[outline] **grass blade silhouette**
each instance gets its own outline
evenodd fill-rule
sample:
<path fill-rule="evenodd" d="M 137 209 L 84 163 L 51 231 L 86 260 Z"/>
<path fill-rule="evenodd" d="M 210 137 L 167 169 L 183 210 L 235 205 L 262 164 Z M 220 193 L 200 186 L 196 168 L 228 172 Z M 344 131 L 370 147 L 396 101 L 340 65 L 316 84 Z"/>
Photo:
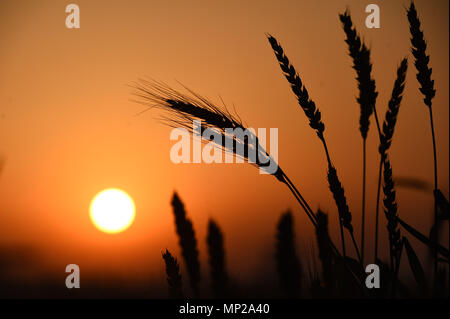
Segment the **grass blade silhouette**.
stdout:
<path fill-rule="evenodd" d="M 437 164 L 436 143 L 433 118 L 432 105 L 432 100 L 434 97 L 436 92 L 434 88 L 434 80 L 431 79 L 432 69 L 428 67 L 429 57 L 426 53 L 427 45 L 422 31 L 421 26 L 414 3 L 412 1 L 407 12 L 411 36 L 412 53 L 415 59 L 415 66 L 418 72 L 416 77 L 420 85 L 420 91 L 424 96 L 424 104 L 428 107 L 433 148 L 434 170 L 434 191 L 438 190 Z M 435 287 L 437 283 L 438 259 L 437 250 L 435 250 L 434 259 L 434 267 Z M 435 199 L 434 204 L 434 223 L 437 224 L 438 220 L 438 215 L 437 202 Z M 431 239 L 435 242 L 438 242 L 438 237 Z"/>
<path fill-rule="evenodd" d="M 316 107 L 315 102 L 310 99 L 309 94 L 300 77 L 294 67 L 290 62 L 279 42 L 272 36 L 268 34 L 268 40 L 272 48 L 283 73 L 290 85 L 293 93 L 297 98 L 299 104 L 309 121 L 310 127 L 314 129 L 324 148 L 328 164 L 328 179 L 330 188 L 338 208 L 341 239 L 343 254 L 346 255 L 345 243 L 343 231 L 343 227 L 346 227 L 352 238 L 358 257 L 360 257 L 359 251 L 354 239 L 353 230 L 351 226 L 351 215 L 346 204 L 346 200 L 343 188 L 338 178 L 336 170 L 333 165 L 330 157 L 326 141 L 324 135 L 325 126 L 321 118 L 321 113 Z M 339 190 L 339 194 L 334 192 Z"/>
<path fill-rule="evenodd" d="M 167 279 L 168 284 L 169 288 L 169 298 L 178 299 L 183 298 L 182 287 L 182 279 L 177 260 L 176 260 L 166 248 L 166 252 L 162 254 L 165 264 Z"/>
<path fill-rule="evenodd" d="M 361 236 L 361 260 L 364 261 L 365 241 L 365 207 L 366 185 L 366 144 L 370 121 L 370 117 L 374 111 L 378 130 L 380 133 L 378 119 L 376 112 L 375 105 L 378 94 L 375 83 L 371 76 L 372 66 L 370 59 L 370 51 L 363 42 L 353 26 L 352 20 L 348 11 L 339 15 L 345 33 L 347 37 L 345 41 L 348 45 L 349 50 L 349 54 L 353 61 L 353 67 L 357 74 L 357 78 L 359 93 L 357 101 L 360 106 L 360 132 L 363 140 L 362 155 L 363 160 L 362 185 Z"/>
<path fill-rule="evenodd" d="M 211 270 L 212 291 L 215 298 L 225 298 L 229 296 L 228 292 L 228 275 L 226 271 L 225 254 L 223 235 L 221 231 L 219 226 L 212 220 L 210 220 L 208 226 L 207 242 L 209 258 L 209 262 Z"/>
<path fill-rule="evenodd" d="M 173 208 L 173 212 L 175 217 L 176 231 L 179 238 L 179 243 L 182 251 L 182 255 L 184 259 L 189 277 L 191 287 L 195 297 L 199 297 L 200 268 L 199 257 L 197 246 L 197 241 L 195 237 L 195 234 L 191 220 L 187 218 L 183 203 L 175 191 L 171 203 Z"/>
<path fill-rule="evenodd" d="M 277 226 L 276 243 L 276 256 L 277 268 L 280 281 L 281 287 L 286 297 L 295 298 L 300 296 L 301 292 L 302 269 L 296 253 L 295 239 L 292 213 L 289 211 L 282 215 Z"/>
<path fill-rule="evenodd" d="M 427 290 L 427 283 L 425 273 L 419 259 L 418 258 L 414 250 L 406 237 L 403 237 L 403 241 L 404 245 L 407 255 L 411 270 L 412 270 L 415 279 L 418 285 L 419 290 L 421 294 L 421 295 L 425 295 Z"/>
<path fill-rule="evenodd" d="M 447 199 L 439 189 L 438 189 L 434 192 L 435 200 L 436 200 L 439 212 L 438 219 L 442 221 L 443 220 L 449 220 L 450 218 L 450 207 L 449 202 Z"/>
<path fill-rule="evenodd" d="M 434 243 L 431 239 L 423 234 L 415 228 L 409 224 L 407 223 L 399 217 L 397 217 L 398 222 L 402 227 L 405 230 L 421 242 L 431 249 L 436 249 L 438 253 L 442 255 L 446 260 L 447 264 L 449 261 L 450 253 L 449 249 L 446 248 L 438 243 Z"/>
<path fill-rule="evenodd" d="M 403 95 L 408 64 L 406 57 L 401 62 L 397 70 L 397 74 L 390 100 L 389 99 L 388 107 L 383 124 L 382 132 L 380 136 L 380 143 L 379 148 L 380 158 L 376 204 L 375 229 L 375 247 L 374 252 L 376 261 L 378 258 L 378 240 L 379 218 L 379 208 L 381 184 L 381 176 L 384 159 L 391 145 L 398 114 Z"/>

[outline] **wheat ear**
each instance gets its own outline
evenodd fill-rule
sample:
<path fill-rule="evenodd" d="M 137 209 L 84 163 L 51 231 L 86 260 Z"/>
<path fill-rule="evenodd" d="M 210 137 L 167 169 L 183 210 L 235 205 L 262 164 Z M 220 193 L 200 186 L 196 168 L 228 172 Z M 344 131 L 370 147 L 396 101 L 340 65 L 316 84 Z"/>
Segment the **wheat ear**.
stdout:
<path fill-rule="evenodd" d="M 182 279 L 178 263 L 176 258 L 172 256 L 170 252 L 166 249 L 165 253 L 162 254 L 165 264 L 167 279 L 168 284 L 169 288 L 169 298 L 179 299 L 183 298 L 182 287 Z"/>
<path fill-rule="evenodd" d="M 378 245 L 379 213 L 379 209 L 381 182 L 381 176 L 384 159 L 391 145 L 395 127 L 400 106 L 402 99 L 405 86 L 405 82 L 408 65 L 407 59 L 405 57 L 401 62 L 397 70 L 397 77 L 395 81 L 390 100 L 389 99 L 388 107 L 383 125 L 379 148 L 380 158 L 376 204 L 375 231 L 375 247 L 374 252 L 376 261 L 378 258 Z"/>

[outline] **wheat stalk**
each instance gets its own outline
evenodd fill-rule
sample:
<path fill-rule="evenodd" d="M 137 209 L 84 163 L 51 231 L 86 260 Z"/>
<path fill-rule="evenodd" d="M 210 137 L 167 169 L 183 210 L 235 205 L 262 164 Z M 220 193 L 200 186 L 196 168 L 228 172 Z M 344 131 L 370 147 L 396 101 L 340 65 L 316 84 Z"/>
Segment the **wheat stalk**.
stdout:
<path fill-rule="evenodd" d="M 343 188 L 339 180 L 335 167 L 333 166 L 324 135 L 325 126 L 321 118 L 321 114 L 314 102 L 310 99 L 309 94 L 300 77 L 294 67 L 290 62 L 281 45 L 274 37 L 268 34 L 268 40 L 273 50 L 281 68 L 287 80 L 291 86 L 292 91 L 297 98 L 298 102 L 308 119 L 310 127 L 314 129 L 317 135 L 321 141 L 324 148 L 328 164 L 328 179 L 330 188 L 338 208 L 340 230 L 343 254 L 346 255 L 345 242 L 343 232 L 343 226 L 348 230 L 352 238 L 356 252 L 360 256 L 358 248 L 354 240 L 353 229 L 351 222 L 351 214 L 346 204 L 346 200 Z"/>
<path fill-rule="evenodd" d="M 370 117 L 375 110 L 376 123 L 379 131 L 380 132 L 377 114 L 376 113 L 375 105 L 378 94 L 375 83 L 371 76 L 372 66 L 370 59 L 370 51 L 361 39 L 353 25 L 349 12 L 339 15 L 345 33 L 347 37 L 345 41 L 348 45 L 350 55 L 353 61 L 353 67 L 357 74 L 357 78 L 359 93 L 357 101 L 360 106 L 360 131 L 363 141 L 362 154 L 363 152 L 362 193 L 362 206 L 361 229 L 361 255 L 363 261 L 364 259 L 365 241 L 365 206 L 366 184 L 366 143 L 370 122 Z"/>
<path fill-rule="evenodd" d="M 381 175 L 384 159 L 391 145 L 395 127 L 399 110 L 403 95 L 405 84 L 406 74 L 408 66 L 407 58 L 404 58 L 401 62 L 397 70 L 397 75 L 389 102 L 382 128 L 382 133 L 380 138 L 379 152 L 381 156 L 379 166 L 378 183 L 376 205 L 375 230 L 375 260 L 378 260 L 378 236 L 379 214 L 379 203 L 381 183 Z"/>
<path fill-rule="evenodd" d="M 437 156 L 432 107 L 432 100 L 434 97 L 436 92 L 434 88 L 434 80 L 431 79 L 432 69 L 428 67 L 428 64 L 430 59 L 426 52 L 427 45 L 422 31 L 421 26 L 414 3 L 412 1 L 407 12 L 411 36 L 412 53 L 415 59 L 415 66 L 418 72 L 416 78 L 421 86 L 419 90 L 424 96 L 424 104 L 428 107 L 429 113 L 430 125 L 432 137 L 434 168 L 434 188 L 433 192 L 436 192 L 438 188 L 437 165 Z M 436 249 L 434 252 L 434 268 L 435 286 L 436 286 L 438 267 L 438 254 Z M 438 211 L 436 198 L 434 198 L 434 223 L 437 224 L 438 220 Z M 437 236 L 436 234 L 432 240 L 437 244 Z"/>

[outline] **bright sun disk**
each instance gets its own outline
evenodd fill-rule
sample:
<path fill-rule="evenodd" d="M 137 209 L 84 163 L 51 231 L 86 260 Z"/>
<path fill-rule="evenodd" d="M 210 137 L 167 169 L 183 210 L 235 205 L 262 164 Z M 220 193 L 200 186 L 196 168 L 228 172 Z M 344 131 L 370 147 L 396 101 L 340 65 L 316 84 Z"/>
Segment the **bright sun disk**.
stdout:
<path fill-rule="evenodd" d="M 125 192 L 119 189 L 111 188 L 102 191 L 95 196 L 91 202 L 90 209 L 90 217 L 95 226 L 100 230 L 107 233 L 116 233 L 121 232 L 128 228 L 133 222 L 135 215 L 135 206 L 131 197 Z"/>

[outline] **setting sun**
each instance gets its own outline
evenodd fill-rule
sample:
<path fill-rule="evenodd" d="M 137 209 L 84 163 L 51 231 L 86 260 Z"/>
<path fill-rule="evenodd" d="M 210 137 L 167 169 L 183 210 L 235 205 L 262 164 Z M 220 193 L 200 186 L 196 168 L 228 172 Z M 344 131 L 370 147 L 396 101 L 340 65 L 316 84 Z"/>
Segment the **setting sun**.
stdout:
<path fill-rule="evenodd" d="M 131 197 L 125 192 L 121 190 L 110 188 L 102 191 L 95 196 L 92 201 L 90 207 L 90 217 L 95 226 L 102 231 L 108 233 L 116 233 L 121 232 L 128 228 L 133 222 L 135 215 L 135 206 Z"/>

